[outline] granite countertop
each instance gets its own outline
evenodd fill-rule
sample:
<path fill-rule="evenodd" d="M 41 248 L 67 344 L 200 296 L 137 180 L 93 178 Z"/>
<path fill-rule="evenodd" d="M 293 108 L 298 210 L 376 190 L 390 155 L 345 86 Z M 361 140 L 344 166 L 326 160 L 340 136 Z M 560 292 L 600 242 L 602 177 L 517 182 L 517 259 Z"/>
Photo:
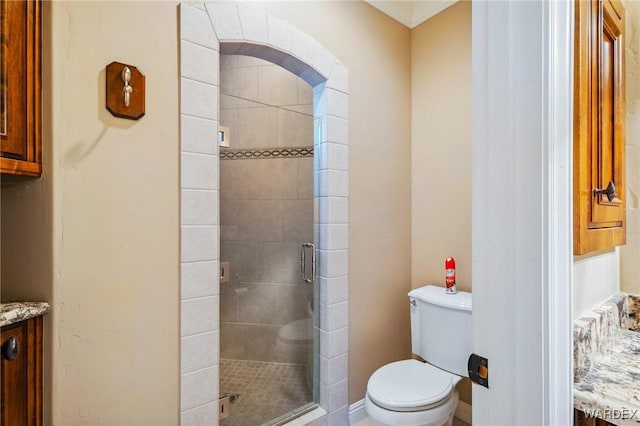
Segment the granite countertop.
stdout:
<path fill-rule="evenodd" d="M 634 331 L 636 325 L 630 318 L 629 312 L 635 313 L 638 299 L 620 293 L 609 299 L 604 305 L 574 323 L 574 407 L 586 413 L 595 412 L 596 416 L 616 425 L 640 425 L 640 332 Z"/>
<path fill-rule="evenodd" d="M 640 333 L 633 331 L 624 331 L 617 340 L 597 362 L 593 363 L 587 375 L 578 383 L 574 384 L 574 407 L 586 412 L 591 409 L 606 409 L 619 410 L 620 417 L 626 412 L 630 418 L 626 419 L 607 418 L 605 420 L 618 425 L 640 425 Z"/>
<path fill-rule="evenodd" d="M 47 302 L 2 302 L 0 305 L 0 326 L 5 326 L 41 315 L 47 312 L 51 308 Z"/>

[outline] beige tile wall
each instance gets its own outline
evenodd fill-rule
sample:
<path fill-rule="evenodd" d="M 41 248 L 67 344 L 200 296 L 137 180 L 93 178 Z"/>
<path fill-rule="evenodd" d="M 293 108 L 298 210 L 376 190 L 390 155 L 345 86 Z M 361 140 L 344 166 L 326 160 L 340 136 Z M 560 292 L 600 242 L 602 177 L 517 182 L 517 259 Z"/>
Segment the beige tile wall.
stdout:
<path fill-rule="evenodd" d="M 231 263 L 230 282 L 221 285 L 221 358 L 306 363 L 307 349 L 304 345 L 282 345 L 277 338 L 281 328 L 293 321 L 309 317 L 309 305 L 313 296 L 313 288 L 301 282 L 299 270 L 300 243 L 313 240 L 313 158 L 221 160 L 220 165 L 220 183 L 221 259 Z M 298 77 L 282 68 L 257 58 L 235 55 L 222 55 L 220 59 L 221 69 L 220 125 L 230 127 L 231 149 L 257 149 L 313 146 L 313 109 L 312 88 Z"/>

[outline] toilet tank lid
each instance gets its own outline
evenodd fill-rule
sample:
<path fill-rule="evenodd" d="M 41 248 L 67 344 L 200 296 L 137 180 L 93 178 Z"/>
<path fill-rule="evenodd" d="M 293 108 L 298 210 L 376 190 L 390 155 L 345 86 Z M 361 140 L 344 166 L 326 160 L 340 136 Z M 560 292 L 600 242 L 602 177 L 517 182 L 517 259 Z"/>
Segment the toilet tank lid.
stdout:
<path fill-rule="evenodd" d="M 408 294 L 409 298 L 414 298 L 422 301 L 440 306 L 461 310 L 470 311 L 472 310 L 472 293 L 460 291 L 455 294 L 447 294 L 445 288 L 428 284 L 427 286 L 421 287 L 411 290 Z"/>

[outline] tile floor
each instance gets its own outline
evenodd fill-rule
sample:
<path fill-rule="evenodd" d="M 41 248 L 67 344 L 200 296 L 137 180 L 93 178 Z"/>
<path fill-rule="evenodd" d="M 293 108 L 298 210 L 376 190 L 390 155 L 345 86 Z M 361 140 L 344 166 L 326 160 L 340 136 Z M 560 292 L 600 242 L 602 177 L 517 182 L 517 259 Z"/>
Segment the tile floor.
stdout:
<path fill-rule="evenodd" d="M 259 426 L 313 401 L 311 386 L 307 385 L 307 365 L 228 359 L 220 359 L 220 396 L 226 393 L 241 394 L 235 403 L 231 405 L 230 416 L 220 421 L 220 426 Z"/>

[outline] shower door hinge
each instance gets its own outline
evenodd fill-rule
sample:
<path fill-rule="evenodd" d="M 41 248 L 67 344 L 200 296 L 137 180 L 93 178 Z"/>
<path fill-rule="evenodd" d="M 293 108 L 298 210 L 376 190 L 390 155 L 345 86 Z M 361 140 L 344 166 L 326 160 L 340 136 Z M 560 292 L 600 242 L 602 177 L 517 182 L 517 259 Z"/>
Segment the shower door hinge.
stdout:
<path fill-rule="evenodd" d="M 231 405 L 230 396 L 226 395 L 219 398 L 219 414 L 218 418 L 221 419 L 227 418 L 230 414 L 230 409 Z"/>
<path fill-rule="evenodd" d="M 226 393 L 219 398 L 219 419 L 223 419 L 231 415 L 231 405 L 236 403 L 241 394 L 238 393 Z"/>

